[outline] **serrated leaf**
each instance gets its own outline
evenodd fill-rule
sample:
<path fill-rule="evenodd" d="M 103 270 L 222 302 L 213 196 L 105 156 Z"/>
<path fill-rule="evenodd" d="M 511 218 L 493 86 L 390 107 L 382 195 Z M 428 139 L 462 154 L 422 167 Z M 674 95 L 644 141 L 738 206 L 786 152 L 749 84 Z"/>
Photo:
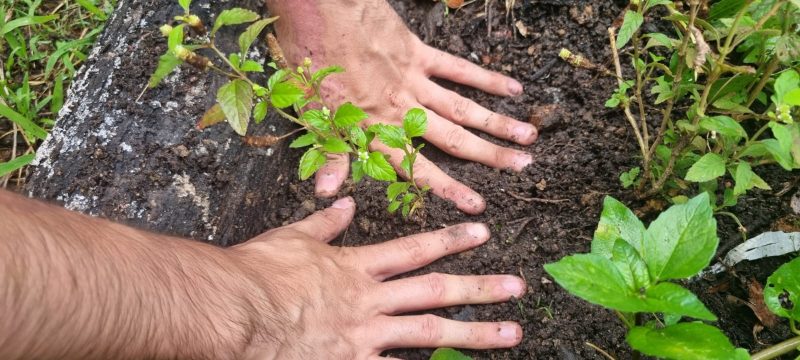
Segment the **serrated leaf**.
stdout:
<path fill-rule="evenodd" d="M 184 29 L 185 25 L 183 23 L 172 28 L 168 36 L 168 48 L 172 53 L 178 45 L 182 45 L 184 40 Z"/>
<path fill-rule="evenodd" d="M 678 360 L 694 360 L 698 359 L 711 360 L 744 360 L 750 358 L 746 350 L 734 347 L 723 333 L 715 327 L 697 322 L 681 323 L 659 329 L 655 329 L 644 327 L 635 327 L 630 330 L 626 338 L 631 347 L 647 355 Z"/>
<path fill-rule="evenodd" d="M 328 138 L 323 141 L 321 145 L 324 150 L 329 153 L 347 153 L 352 152 L 352 148 L 344 141 L 338 138 L 331 137 L 333 138 Z"/>
<path fill-rule="evenodd" d="M 427 129 L 427 115 L 424 110 L 417 108 L 411 108 L 406 114 L 403 120 L 403 128 L 407 137 L 410 138 L 419 137 L 424 135 Z"/>
<path fill-rule="evenodd" d="M 301 180 L 305 180 L 309 178 L 321 168 L 325 164 L 326 160 L 325 154 L 320 151 L 316 149 L 310 149 L 304 153 L 300 160 L 299 167 L 299 176 Z"/>
<path fill-rule="evenodd" d="M 257 124 L 261 123 L 266 117 L 268 113 L 268 103 L 264 101 L 259 101 L 255 106 L 253 112 L 253 116 L 256 123 Z"/>
<path fill-rule="evenodd" d="M 245 137 L 253 106 L 253 91 L 251 86 L 243 80 L 236 79 L 221 87 L 217 93 L 217 102 L 221 107 L 229 124 L 237 134 Z"/>
<path fill-rule="evenodd" d="M 318 83 L 324 80 L 328 76 L 337 73 L 341 73 L 345 71 L 345 69 L 337 65 L 326 67 L 317 71 L 312 74 L 311 83 Z"/>
<path fill-rule="evenodd" d="M 637 12 L 629 10 L 627 10 L 624 16 L 623 24 L 621 26 L 617 38 L 617 49 L 622 49 L 630 40 L 634 34 L 639 28 L 642 24 L 644 20 L 643 16 Z"/>
<path fill-rule="evenodd" d="M 367 136 L 363 129 L 354 126 L 350 128 L 350 137 L 351 141 L 357 145 L 361 149 L 366 149 L 368 145 Z"/>
<path fill-rule="evenodd" d="M 249 23 L 258 20 L 260 16 L 256 13 L 250 10 L 239 8 L 233 8 L 222 11 L 217 17 L 211 32 L 212 36 L 223 26 L 235 25 Z"/>
<path fill-rule="evenodd" d="M 606 195 L 604 202 L 600 220 L 594 234 L 593 240 L 591 244 L 591 252 L 603 256 L 607 258 L 611 258 L 613 249 L 617 239 L 623 239 L 641 254 L 642 242 L 644 238 L 645 228 L 643 224 L 630 209 L 620 202 L 612 197 Z"/>
<path fill-rule="evenodd" d="M 435 350 L 431 356 L 430 360 L 472 360 L 472 358 L 467 356 L 462 353 L 451 348 L 440 348 Z"/>
<path fill-rule="evenodd" d="M 655 281 L 670 279 L 679 279 L 693 276 L 707 266 L 714 255 L 719 241 L 716 232 L 716 221 L 709 203 L 709 195 L 704 192 L 690 200 L 686 204 L 674 205 L 660 214 L 656 220 L 651 223 L 645 233 L 643 248 L 640 252 L 649 270 L 651 279 Z"/>
<path fill-rule="evenodd" d="M 630 170 L 626 172 L 621 173 L 619 178 L 623 188 L 628 188 L 635 184 L 637 178 L 640 173 L 641 169 L 639 167 L 635 167 Z"/>
<path fill-rule="evenodd" d="M 293 141 L 289 146 L 291 148 L 300 148 L 309 146 L 315 144 L 317 141 L 316 135 L 312 133 L 307 133 L 301 136 L 300 136 Z"/>
<path fill-rule="evenodd" d="M 720 134 L 733 138 L 737 141 L 748 136 L 744 128 L 737 122 L 733 119 L 727 116 L 715 116 L 713 117 L 703 117 L 699 123 L 700 127 L 708 131 L 714 131 Z"/>
<path fill-rule="evenodd" d="M 695 182 L 704 182 L 712 180 L 724 175 L 725 171 L 725 160 L 720 155 L 713 153 L 707 153 L 700 158 L 688 171 L 685 177 L 685 180 Z"/>
<path fill-rule="evenodd" d="M 374 179 L 384 181 L 396 181 L 397 178 L 396 173 L 383 154 L 379 152 L 371 152 L 364 164 L 364 171 L 366 174 Z"/>
<path fill-rule="evenodd" d="M 352 162 L 351 168 L 351 172 L 353 179 L 354 182 L 357 183 L 361 181 L 366 174 L 365 175 L 364 168 L 364 164 L 361 160 L 356 160 Z"/>
<path fill-rule="evenodd" d="M 289 70 L 283 69 L 278 69 L 270 76 L 267 82 L 267 88 L 271 90 L 273 89 L 275 85 L 285 80 L 286 76 L 290 74 Z"/>
<path fill-rule="evenodd" d="M 241 71 L 246 72 L 256 72 L 260 73 L 265 71 L 264 70 L 263 66 L 259 63 L 253 60 L 245 60 L 245 61 L 240 68 Z"/>
<path fill-rule="evenodd" d="M 411 185 L 409 182 L 396 182 L 391 184 L 387 188 L 387 199 L 391 201 L 395 200 L 400 194 L 407 192 Z"/>
<path fill-rule="evenodd" d="M 781 266 L 768 278 L 764 291 L 764 299 L 767 306 L 772 312 L 779 316 L 800 321 L 800 258 L 796 258 L 791 261 Z"/>
<path fill-rule="evenodd" d="M 278 19 L 278 17 L 272 17 L 259 20 L 255 22 L 248 26 L 246 30 L 240 35 L 238 41 L 240 49 L 240 53 L 242 58 L 246 58 L 250 48 L 254 42 L 259 36 L 265 27 Z"/>
<path fill-rule="evenodd" d="M 285 108 L 291 106 L 304 97 L 304 92 L 299 88 L 293 84 L 287 81 L 281 82 L 274 85 L 270 94 L 270 100 L 273 105 L 278 108 Z"/>
<path fill-rule="evenodd" d="M 0 177 L 3 177 L 31 163 L 35 159 L 35 154 L 28 154 L 17 157 L 12 160 L 5 162 L 0 163 Z"/>
<path fill-rule="evenodd" d="M 212 106 L 211 108 L 206 111 L 200 121 L 198 122 L 197 127 L 201 130 L 219 123 L 225 121 L 226 117 L 220 105 L 217 103 Z"/>
<path fill-rule="evenodd" d="M 326 115 L 321 111 L 316 109 L 312 109 L 304 112 L 301 116 L 301 120 L 307 122 L 311 126 L 321 131 L 326 132 L 330 130 L 330 123 Z"/>
<path fill-rule="evenodd" d="M 383 124 L 376 124 L 369 127 L 370 131 L 372 131 L 376 134 L 380 141 L 391 148 L 403 149 L 407 146 L 405 132 L 401 127 Z"/>
<path fill-rule="evenodd" d="M 363 110 L 349 102 L 341 105 L 336 111 L 334 118 L 334 122 L 337 127 L 342 128 L 348 128 L 352 126 L 357 124 L 368 117 L 368 116 Z"/>

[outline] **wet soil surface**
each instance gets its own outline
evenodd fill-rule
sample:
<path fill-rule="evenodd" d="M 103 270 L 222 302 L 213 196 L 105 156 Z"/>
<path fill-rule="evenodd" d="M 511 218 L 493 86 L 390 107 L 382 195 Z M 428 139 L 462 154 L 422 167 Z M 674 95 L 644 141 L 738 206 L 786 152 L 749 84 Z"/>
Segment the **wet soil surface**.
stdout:
<path fill-rule="evenodd" d="M 355 220 L 338 244 L 353 246 L 377 243 L 401 236 L 464 222 L 487 222 L 494 233 L 491 241 L 480 248 L 440 260 L 417 274 L 430 271 L 458 274 L 516 274 L 525 277 L 530 291 L 521 299 L 503 304 L 455 307 L 435 312 L 441 316 L 464 321 L 516 320 L 523 325 L 525 336 L 521 344 L 513 349 L 466 352 L 477 359 L 602 359 L 601 355 L 586 344 L 590 343 L 620 359 L 631 358 L 624 337 L 624 328 L 612 312 L 577 299 L 564 291 L 543 271 L 543 265 L 574 253 L 587 252 L 605 195 L 612 195 L 634 208 L 644 207 L 619 185 L 618 174 L 636 165 L 635 141 L 621 114 L 603 106 L 616 80 L 572 68 L 556 58 L 561 46 L 581 53 L 597 64 L 608 64 L 607 27 L 622 11 L 618 1 L 550 1 L 518 1 L 507 17 L 504 2 L 491 2 L 488 21 L 482 0 L 445 16 L 443 5 L 428 1 L 395 1 L 391 2 L 412 29 L 427 43 L 519 79 L 525 86 L 525 94 L 516 98 L 500 98 L 448 83 L 443 84 L 491 109 L 525 120 L 540 113 L 541 106 L 556 105 L 560 112 L 543 120 L 540 139 L 526 150 L 534 154 L 536 162 L 522 173 L 505 172 L 452 158 L 429 146 L 422 151 L 446 172 L 481 193 L 488 200 L 485 214 L 469 217 L 441 199 L 431 198 L 427 204 L 425 222 L 408 222 L 385 213 L 384 185 L 369 181 L 347 189 L 359 205 Z M 778 258 L 738 266 L 735 273 L 725 273 L 688 284 L 720 319 L 719 324 L 739 347 L 757 349 L 789 337 L 785 325 L 763 331 L 754 339 L 752 329 L 759 321 L 750 309 L 731 300 L 731 295 L 748 301 L 747 287 L 739 278 L 762 281 L 787 259 Z M 752 235 L 773 229 L 773 223 L 791 211 L 787 204 L 793 190 L 778 198 L 771 192 L 755 192 L 743 198 L 734 210 Z M 298 184 L 289 203 L 304 203 L 300 210 L 290 207 L 270 221 L 277 225 L 300 219 L 315 208 L 322 208 L 328 201 L 313 199 L 311 184 Z M 732 248 L 742 240 L 734 222 L 720 216 L 720 251 Z M 791 185 L 796 175 L 776 169 L 764 171 L 764 177 L 777 191 Z M 388 351 L 388 355 L 409 359 L 428 359 L 431 350 Z M 482 134 L 485 139 L 508 146 L 522 148 Z M 527 37 L 521 35 L 515 22 L 520 21 L 527 31 Z M 646 222 L 652 221 L 653 213 L 644 214 Z"/>

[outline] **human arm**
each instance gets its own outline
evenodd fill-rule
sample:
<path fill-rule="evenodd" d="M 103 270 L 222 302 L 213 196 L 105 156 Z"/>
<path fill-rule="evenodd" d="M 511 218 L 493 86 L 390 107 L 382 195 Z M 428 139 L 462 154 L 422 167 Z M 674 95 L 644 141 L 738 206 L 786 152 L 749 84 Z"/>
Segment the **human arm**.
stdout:
<path fill-rule="evenodd" d="M 525 283 L 513 276 L 457 276 L 433 274 L 391 281 L 385 279 L 425 265 L 442 256 L 474 247 L 488 240 L 488 230 L 481 224 L 465 224 L 362 248 L 338 248 L 325 244 L 347 227 L 355 211 L 352 199 L 346 198 L 300 222 L 271 231 L 235 247 L 223 249 L 201 243 L 153 234 L 70 212 L 0 191 L 0 314 L 0 359 L 36 358 L 131 359 L 148 358 L 235 359 L 309 359 L 314 358 L 371 359 L 388 348 L 449 346 L 471 348 L 511 347 L 521 341 L 521 330 L 516 323 L 462 323 L 428 315 L 394 316 L 401 313 L 459 304 L 491 303 L 523 295 Z"/>
<path fill-rule="evenodd" d="M 366 110 L 371 117 L 366 123 L 382 122 L 398 124 L 408 109 L 418 107 L 426 110 L 429 122 L 425 140 L 451 155 L 498 168 L 506 168 L 519 171 L 533 161 L 529 153 L 495 145 L 464 129 L 472 128 L 525 145 L 531 144 L 539 134 L 534 126 L 491 111 L 431 81 L 430 77 L 443 78 L 502 96 L 514 96 L 523 93 L 522 85 L 513 79 L 485 69 L 427 45 L 411 32 L 385 0 L 266 0 L 270 12 L 281 17 L 275 24 L 278 37 L 288 60 L 296 65 L 305 57 L 311 58 L 317 66 L 342 65 L 346 73 L 331 76 L 323 85 L 323 94 L 328 102 L 335 105 L 350 101 Z M 481 213 L 486 207 L 481 196 L 445 173 L 426 158 L 419 157 L 414 170 L 417 182 L 430 185 L 435 195 L 454 201 L 459 209 L 472 214 Z M 335 157 L 317 173 L 316 191 L 318 195 L 333 196 L 348 174 L 348 158 Z M 399 150 L 390 149 L 375 141 L 372 148 L 390 154 L 390 160 L 397 169 L 403 156 Z"/>

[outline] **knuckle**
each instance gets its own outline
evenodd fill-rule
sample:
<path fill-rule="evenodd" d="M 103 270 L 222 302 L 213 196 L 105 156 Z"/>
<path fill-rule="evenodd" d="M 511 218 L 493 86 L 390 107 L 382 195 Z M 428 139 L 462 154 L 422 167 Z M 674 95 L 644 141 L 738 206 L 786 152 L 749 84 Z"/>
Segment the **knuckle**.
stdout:
<path fill-rule="evenodd" d="M 440 273 L 432 273 L 427 276 L 427 289 L 431 297 L 436 300 L 441 302 L 441 301 L 445 300 L 446 294 L 446 284 L 447 280 L 445 275 Z"/>
<path fill-rule="evenodd" d="M 431 314 L 421 315 L 420 324 L 420 333 L 423 338 L 429 345 L 433 345 L 439 343 L 442 337 L 442 330 L 440 318 Z"/>
<path fill-rule="evenodd" d="M 421 267 L 427 263 L 425 254 L 425 250 L 420 241 L 414 238 L 407 238 L 400 242 L 403 252 L 405 253 L 408 260 L 411 265 L 417 267 Z"/>
<path fill-rule="evenodd" d="M 461 124 L 467 121 L 468 115 L 471 109 L 471 101 L 459 95 L 453 94 L 452 113 L 452 120 L 457 123 Z"/>
<path fill-rule="evenodd" d="M 466 137 L 464 132 L 461 127 L 456 126 L 452 129 L 447 131 L 445 144 L 446 148 L 445 150 L 449 152 L 455 152 L 461 149 L 466 141 Z"/>

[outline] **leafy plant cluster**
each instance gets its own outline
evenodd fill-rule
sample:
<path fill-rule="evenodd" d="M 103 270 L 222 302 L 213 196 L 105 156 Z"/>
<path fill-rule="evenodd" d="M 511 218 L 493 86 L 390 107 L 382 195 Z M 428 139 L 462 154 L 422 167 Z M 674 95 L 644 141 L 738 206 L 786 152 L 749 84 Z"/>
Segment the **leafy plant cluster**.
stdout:
<path fill-rule="evenodd" d="M 736 205 L 739 196 L 754 188 L 771 189 L 755 170 L 760 165 L 777 164 L 788 171 L 800 168 L 800 125 L 797 121 L 800 104 L 800 76 L 796 68 L 800 63 L 800 3 L 796 0 L 720 0 L 709 6 L 707 1 L 692 0 L 681 10 L 675 2 L 666 0 L 632 0 L 619 27 L 611 26 L 609 35 L 619 87 L 606 103 L 606 107 L 622 109 L 633 131 L 641 153 L 641 166 L 621 174 L 620 179 L 625 187 L 633 186 L 642 198 L 664 193 L 678 202 L 686 201 L 684 194 L 696 191 L 707 192 L 716 209 Z M 645 19 L 659 16 L 673 29 L 673 33 L 644 33 Z M 620 55 L 629 60 L 633 68 L 633 78 L 624 77 L 620 65 Z M 652 135 L 648 126 L 654 114 L 659 126 Z M 718 184 L 728 173 L 733 182 L 720 189 Z"/>
<path fill-rule="evenodd" d="M 154 88 L 179 65 L 186 63 L 202 70 L 212 70 L 224 75 L 230 80 L 217 91 L 217 104 L 207 111 L 198 126 L 203 128 L 225 121 L 251 145 L 270 146 L 297 132 L 276 136 L 246 136 L 251 119 L 257 124 L 264 120 L 271 109 L 282 117 L 300 126 L 306 132 L 289 143 L 291 148 L 307 148 L 299 162 L 298 175 L 303 180 L 308 179 L 325 165 L 331 155 L 340 154 L 352 155 L 352 179 L 357 183 L 366 176 L 391 183 L 387 188 L 388 208 L 390 212 L 399 211 L 406 217 L 423 207 L 428 186 L 418 186 L 414 180 L 413 166 L 423 145 L 414 146 L 413 139 L 423 136 L 427 128 L 427 115 L 422 109 L 412 109 L 407 112 L 400 126 L 376 124 L 363 128 L 363 122 L 368 116 L 362 109 L 349 102 L 335 108 L 325 103 L 320 92 L 322 82 L 330 75 L 343 72 L 344 68 L 333 66 L 313 71 L 311 59 L 306 58 L 300 66 L 290 69 L 276 40 L 271 34 L 266 37 L 273 61 L 267 65 L 274 70 L 264 85 L 259 83 L 250 76 L 265 72 L 264 67 L 256 60 L 249 58 L 250 49 L 265 28 L 278 18 L 262 18 L 255 12 L 240 8 L 225 9 L 217 16 L 207 36 L 205 27 L 200 18 L 190 12 L 190 0 L 178 0 L 185 13 L 174 18 L 177 24 L 161 26 L 161 31 L 168 39 L 168 51 L 160 58 L 158 66 L 148 82 L 148 88 Z M 248 24 L 238 39 L 239 51 L 226 54 L 216 46 L 215 37 L 221 27 Z M 405 154 L 400 167 L 410 181 L 398 181 L 396 172 L 383 153 L 369 150 L 369 146 L 376 137 L 388 147 L 401 150 Z M 202 51 L 214 54 L 220 65 L 203 55 Z"/>
<path fill-rule="evenodd" d="M 24 178 L 22 169 L 33 160 L 37 142 L 46 138 L 58 112 L 64 103 L 65 90 L 74 76 L 77 69 L 88 56 L 88 52 L 114 5 L 114 1 L 100 0 L 57 1 L 45 2 L 40 0 L 24 0 L 20 1 L 6 1 L 0 4 L 0 81 L 0 129 L 8 129 L 0 133 L 0 138 L 11 138 L 10 157 L 0 159 L 0 187 L 4 187 L 15 173 L 18 181 Z"/>

